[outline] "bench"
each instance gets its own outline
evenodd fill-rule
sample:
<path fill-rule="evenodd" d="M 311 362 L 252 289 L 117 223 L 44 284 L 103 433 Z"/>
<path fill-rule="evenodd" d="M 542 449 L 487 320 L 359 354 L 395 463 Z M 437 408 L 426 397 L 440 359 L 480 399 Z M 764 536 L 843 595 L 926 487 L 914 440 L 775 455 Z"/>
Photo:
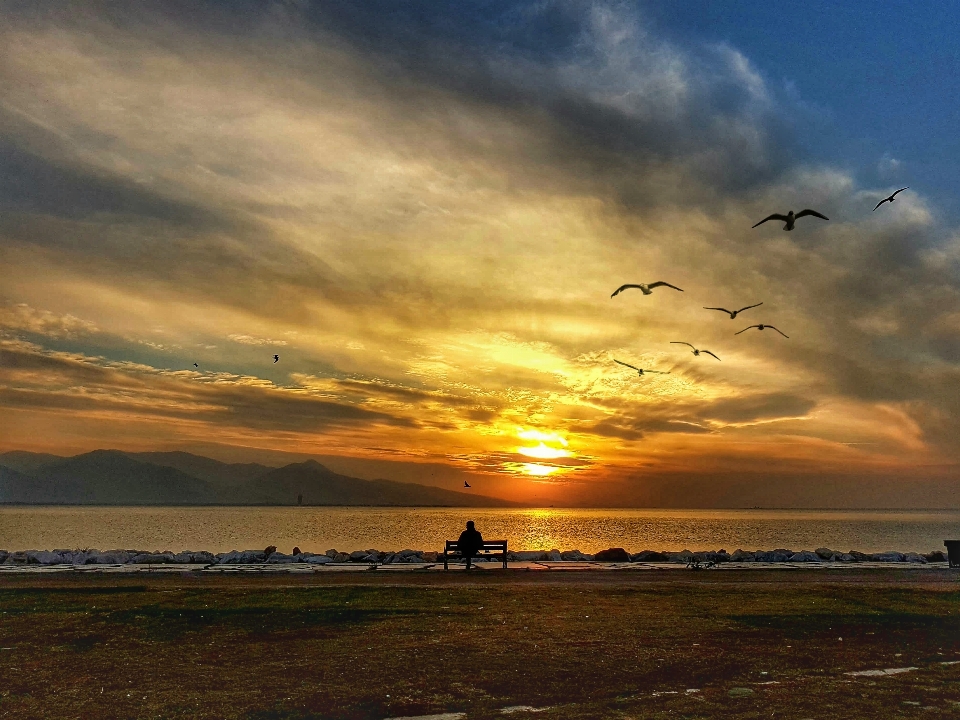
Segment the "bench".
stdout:
<path fill-rule="evenodd" d="M 502 559 L 503 569 L 507 568 L 507 540 L 494 540 L 492 541 L 484 541 L 478 553 L 474 558 L 475 560 L 480 558 L 480 553 L 484 553 L 487 557 L 491 554 L 500 554 Z M 459 557 L 463 557 L 459 551 L 459 542 L 455 540 L 447 540 L 442 554 L 444 569 L 448 570 L 448 559 Z"/>

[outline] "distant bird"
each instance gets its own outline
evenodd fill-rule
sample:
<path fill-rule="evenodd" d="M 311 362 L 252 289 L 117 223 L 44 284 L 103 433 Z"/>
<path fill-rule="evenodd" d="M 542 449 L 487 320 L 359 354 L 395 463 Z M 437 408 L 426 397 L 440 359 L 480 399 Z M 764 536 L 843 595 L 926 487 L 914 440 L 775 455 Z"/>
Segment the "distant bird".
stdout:
<path fill-rule="evenodd" d="M 471 486 L 468 482 L 464 481 L 464 487 L 467 488 L 471 488 Z"/>
<path fill-rule="evenodd" d="M 755 328 L 761 331 L 766 328 L 773 329 L 779 333 L 784 337 L 789 339 L 789 336 L 787 336 L 781 331 L 775 327 L 771 325 L 758 324 L 756 325 L 750 326 L 734 334 L 738 335 L 750 329 Z"/>
<path fill-rule="evenodd" d="M 786 231 L 792 231 L 795 225 L 795 221 L 800 218 L 806 216 L 814 216 L 826 220 L 830 220 L 827 217 L 811 209 L 805 209 L 795 214 L 792 210 L 786 215 L 774 213 L 752 226 L 754 228 L 770 220 L 779 220 L 786 223 L 783 229 Z"/>
<path fill-rule="evenodd" d="M 874 211 L 880 207 L 884 202 L 888 202 L 893 203 L 897 194 L 909 188 L 909 186 L 896 190 L 893 194 L 879 202 L 874 209 Z"/>
<path fill-rule="evenodd" d="M 668 371 L 663 371 L 645 370 L 626 363 L 622 362 L 618 360 L 614 359 L 614 362 L 623 366 L 625 366 L 637 371 L 641 378 L 645 373 L 670 374 Z"/>
<path fill-rule="evenodd" d="M 610 297 L 614 297 L 623 291 L 631 288 L 640 289 L 644 295 L 648 295 L 652 294 L 652 290 L 657 287 L 664 286 L 683 292 L 683 289 L 662 281 L 647 284 L 640 283 L 638 284 L 625 284 L 619 287 Z"/>
<path fill-rule="evenodd" d="M 274 363 L 277 363 L 279 359 L 279 355 L 276 355 L 276 353 L 273 357 L 274 359 Z"/>
<path fill-rule="evenodd" d="M 700 356 L 701 352 L 712 356 L 719 361 L 720 359 L 715 354 L 708 350 L 702 350 L 695 348 L 692 344 L 680 341 L 671 341 L 671 344 L 683 344 L 688 346 L 692 348 L 694 356 Z"/>
<path fill-rule="evenodd" d="M 715 310 L 721 311 L 729 314 L 730 319 L 735 319 L 738 314 L 748 309 L 754 308 L 759 306 L 763 304 L 763 302 L 759 303 L 741 308 L 741 309 L 732 311 L 724 308 L 718 307 L 704 307 L 704 309 Z"/>
<path fill-rule="evenodd" d="M 193 363 L 194 367 L 198 367 L 197 368 L 199 367 L 197 363 Z"/>

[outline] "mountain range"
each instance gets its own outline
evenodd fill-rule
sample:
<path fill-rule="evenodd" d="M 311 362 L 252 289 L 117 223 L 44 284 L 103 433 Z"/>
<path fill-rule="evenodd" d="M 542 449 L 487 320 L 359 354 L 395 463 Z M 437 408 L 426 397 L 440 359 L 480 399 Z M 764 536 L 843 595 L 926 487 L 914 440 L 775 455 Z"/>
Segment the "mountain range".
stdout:
<path fill-rule="evenodd" d="M 298 505 L 329 505 L 507 507 L 515 504 L 497 498 L 448 490 L 431 486 L 385 480 L 365 480 L 337 474 L 314 460 L 289 464 L 279 468 L 253 463 L 231 464 L 184 452 L 156 452 L 130 453 L 113 450 L 97 450 L 72 457 L 16 451 L 0 454 L 0 503 L 11 504 L 81 505 Z"/>

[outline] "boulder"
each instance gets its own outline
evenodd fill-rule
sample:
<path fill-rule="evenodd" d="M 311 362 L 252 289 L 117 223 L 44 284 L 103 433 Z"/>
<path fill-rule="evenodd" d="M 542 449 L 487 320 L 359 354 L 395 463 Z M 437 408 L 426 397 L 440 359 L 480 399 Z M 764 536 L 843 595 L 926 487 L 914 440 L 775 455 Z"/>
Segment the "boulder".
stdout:
<path fill-rule="evenodd" d="M 857 562 L 857 560 L 852 554 L 848 553 L 843 553 L 845 554 L 837 555 L 835 559 L 841 562 Z"/>
<path fill-rule="evenodd" d="M 335 562 L 340 563 L 345 563 L 351 561 L 350 555 L 343 553 L 338 553 L 334 559 Z"/>
<path fill-rule="evenodd" d="M 901 562 L 905 559 L 903 554 L 895 551 L 891 551 L 887 552 L 870 554 L 869 559 L 874 562 Z"/>
<path fill-rule="evenodd" d="M 561 554 L 558 549 L 551 549 L 547 554 L 547 560 L 555 562 L 563 559 Z"/>
<path fill-rule="evenodd" d="M 331 550 L 327 550 L 324 554 L 331 559 L 336 558 L 339 553 L 336 549 L 329 549 Z"/>
<path fill-rule="evenodd" d="M 730 560 L 734 562 L 755 562 L 755 554 L 752 552 L 748 552 L 741 549 L 738 549 L 730 556 Z"/>
<path fill-rule="evenodd" d="M 31 562 L 27 552 L 23 551 L 16 551 L 9 554 L 4 563 L 10 565 L 39 564 L 35 562 Z"/>
<path fill-rule="evenodd" d="M 661 552 L 648 550 L 645 550 L 638 553 L 631 555 L 631 560 L 635 562 L 664 562 L 668 560 L 667 555 Z"/>
<path fill-rule="evenodd" d="M 438 557 L 439 553 L 432 551 L 423 552 L 421 558 L 423 562 L 434 563 L 438 561 Z"/>
<path fill-rule="evenodd" d="M 216 560 L 215 556 L 211 553 L 207 551 L 193 551 L 189 553 L 191 558 L 189 562 L 196 564 L 214 564 Z"/>
<path fill-rule="evenodd" d="M 616 548 L 610 548 L 599 552 L 594 555 L 594 560 L 605 562 L 629 562 L 631 558 L 625 549 L 618 547 Z"/>
<path fill-rule="evenodd" d="M 944 562 L 948 559 L 943 551 L 935 551 L 930 553 L 925 554 L 924 557 L 928 562 Z"/>
<path fill-rule="evenodd" d="M 588 556 L 578 550 L 562 551 L 561 556 L 562 560 L 571 561 L 583 561 L 588 559 Z"/>
<path fill-rule="evenodd" d="M 818 548 L 814 551 L 820 559 L 827 561 L 834 561 L 840 553 L 832 550 L 828 548 Z"/>
<path fill-rule="evenodd" d="M 508 560 L 524 562 L 533 562 L 547 559 L 547 554 L 545 551 L 534 550 L 530 551 L 508 552 Z"/>
<path fill-rule="evenodd" d="M 414 556 L 422 556 L 423 552 L 421 551 L 409 549 L 404 549 L 399 552 L 398 555 L 403 558 L 406 558 Z"/>
<path fill-rule="evenodd" d="M 333 559 L 326 555 L 312 555 L 303 559 L 304 562 L 311 564 L 316 564 L 320 565 L 330 563 L 334 561 Z"/>
<path fill-rule="evenodd" d="M 761 562 L 788 562 L 792 556 L 796 554 L 793 550 L 777 549 L 770 551 L 757 551 L 754 556 L 756 561 Z"/>
<path fill-rule="evenodd" d="M 148 553 L 136 556 L 131 561 L 138 564 L 173 564 L 177 562 L 173 553 L 167 552 L 160 553 Z"/>
<path fill-rule="evenodd" d="M 871 558 L 868 554 L 854 550 L 850 550 L 848 554 L 854 558 L 854 561 L 861 562 L 867 561 Z"/>
<path fill-rule="evenodd" d="M 0 564 L 4 564 L 5 561 L 9 554 L 9 552 L 4 550 L 0 550 Z"/>
<path fill-rule="evenodd" d="M 27 555 L 31 564 L 51 565 L 56 564 L 60 564 L 64 562 L 61 554 L 56 552 L 46 551 L 27 551 Z"/>
<path fill-rule="evenodd" d="M 349 560 L 352 561 L 357 562 L 365 560 L 368 556 L 370 554 L 369 551 L 357 550 L 349 553 Z"/>
<path fill-rule="evenodd" d="M 381 560 L 380 553 L 374 552 L 363 558 L 364 562 L 371 563 L 379 563 Z"/>
<path fill-rule="evenodd" d="M 291 554 L 294 556 L 297 556 L 301 554 L 301 551 L 299 547 L 295 546 L 293 549 Z"/>
<path fill-rule="evenodd" d="M 228 553 L 220 554 L 215 557 L 218 564 L 249 564 L 265 562 L 266 558 L 265 553 L 261 551 L 246 550 L 244 551 L 232 551 Z"/>
<path fill-rule="evenodd" d="M 789 558 L 789 562 L 823 562 L 823 558 L 818 553 L 809 551 L 801 551 L 796 553 Z"/>
<path fill-rule="evenodd" d="M 909 552 L 904 554 L 904 561 L 910 563 L 919 563 L 924 564 L 927 562 L 926 558 L 918 553 L 913 552 Z"/>
<path fill-rule="evenodd" d="M 270 545 L 264 549 L 263 553 L 265 559 L 268 559 L 271 555 L 277 551 L 277 547 Z"/>
<path fill-rule="evenodd" d="M 278 552 L 273 552 L 265 559 L 268 564 L 290 563 L 295 562 L 294 556 Z"/>
<path fill-rule="evenodd" d="M 693 552 L 687 550 L 676 552 L 668 552 L 664 553 L 668 562 L 687 563 L 695 559 Z"/>

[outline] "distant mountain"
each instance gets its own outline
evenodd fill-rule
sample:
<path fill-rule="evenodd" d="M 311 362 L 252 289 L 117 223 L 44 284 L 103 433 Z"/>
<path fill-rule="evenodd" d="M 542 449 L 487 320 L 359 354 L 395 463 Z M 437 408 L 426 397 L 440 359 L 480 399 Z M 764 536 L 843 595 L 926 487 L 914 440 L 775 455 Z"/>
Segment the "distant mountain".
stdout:
<path fill-rule="evenodd" d="M 140 461 L 174 468 L 196 478 L 217 484 L 237 485 L 253 479 L 275 469 L 276 468 L 255 463 L 224 463 L 209 458 L 180 451 L 171 452 L 153 452 L 125 453 L 128 457 Z M 2 464 L 2 456 L 0 456 L 0 464 Z"/>
<path fill-rule="evenodd" d="M 291 464 L 264 474 L 252 483 L 260 493 L 269 493 L 279 504 L 287 504 L 290 499 L 302 494 L 304 505 L 428 506 L 506 507 L 515 504 L 492 497 L 447 490 L 431 486 L 382 480 L 363 480 L 336 474 L 314 460 Z"/>
<path fill-rule="evenodd" d="M 0 457 L 0 503 L 72 505 L 296 505 L 301 494 L 305 505 L 350 505 L 500 507 L 515 505 L 496 498 L 447 490 L 430 486 L 384 480 L 364 480 L 337 474 L 315 461 L 291 464 L 279 469 L 255 464 L 228 464 L 183 452 L 161 453 L 128 453 L 112 450 L 98 450 L 69 458 L 29 453 L 7 453 Z M 3 465 L 3 459 L 12 455 L 14 461 L 29 472 Z"/>
<path fill-rule="evenodd" d="M 43 465 L 65 459 L 63 456 L 41 453 L 35 453 L 24 451 L 13 451 L 0 454 L 0 466 L 10 468 L 19 472 L 29 474 L 37 470 Z"/>
<path fill-rule="evenodd" d="M 160 505 L 207 504 L 215 499 L 214 487 L 209 483 L 181 472 L 173 468 L 137 461 L 118 451 L 99 450 L 43 465 L 31 475 L 37 480 L 31 498 L 17 501 L 23 502 L 59 504 L 126 505 Z"/>

